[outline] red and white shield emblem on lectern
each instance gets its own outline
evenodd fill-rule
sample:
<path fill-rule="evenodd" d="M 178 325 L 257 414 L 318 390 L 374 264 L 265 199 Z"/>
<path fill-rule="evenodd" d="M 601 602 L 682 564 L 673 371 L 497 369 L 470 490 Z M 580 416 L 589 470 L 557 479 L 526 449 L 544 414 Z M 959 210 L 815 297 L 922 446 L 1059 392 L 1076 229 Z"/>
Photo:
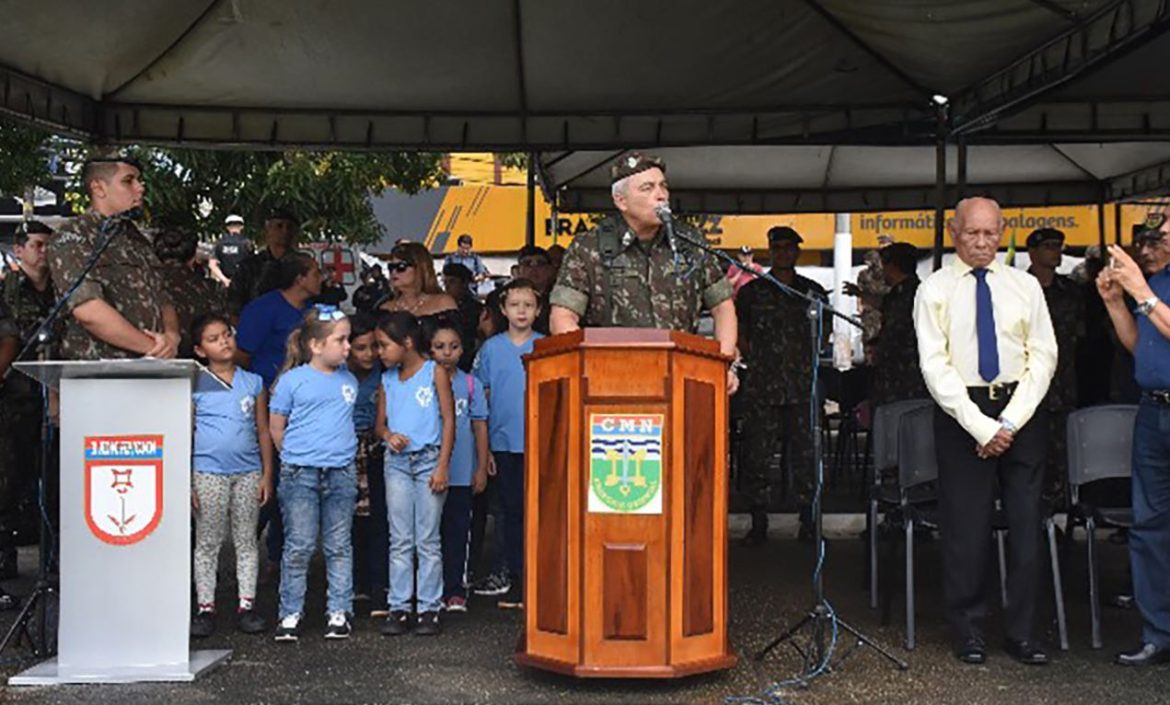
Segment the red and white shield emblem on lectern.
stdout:
<path fill-rule="evenodd" d="M 94 535 L 103 542 L 116 545 L 127 545 L 139 542 L 155 530 L 162 518 L 163 492 L 162 436 L 118 436 L 114 437 L 89 437 L 85 438 L 84 509 L 86 522 Z"/>

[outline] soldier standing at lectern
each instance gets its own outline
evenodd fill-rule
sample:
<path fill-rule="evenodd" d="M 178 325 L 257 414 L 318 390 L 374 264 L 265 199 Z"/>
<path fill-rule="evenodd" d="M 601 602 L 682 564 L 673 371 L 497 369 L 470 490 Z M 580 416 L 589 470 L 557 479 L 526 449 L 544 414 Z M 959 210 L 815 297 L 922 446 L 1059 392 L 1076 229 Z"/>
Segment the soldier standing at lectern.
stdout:
<path fill-rule="evenodd" d="M 566 253 L 550 298 L 550 327 L 553 334 L 569 332 L 584 326 L 644 327 L 696 332 L 702 309 L 709 309 L 714 320 L 716 338 L 724 355 L 735 355 L 737 330 L 732 286 L 718 263 L 685 240 L 702 241 L 703 235 L 696 229 L 680 222 L 672 225 L 678 236 L 673 244 L 656 210 L 670 202 L 664 163 L 659 159 L 634 153 L 622 158 L 611 169 L 611 193 L 618 215 L 603 219 L 591 231 L 577 235 Z M 732 394 L 739 385 L 735 367 L 729 369 L 728 388 Z"/>
<path fill-rule="evenodd" d="M 147 356 L 167 359 L 175 357 L 180 338 L 177 317 L 158 271 L 159 264 L 150 243 L 128 216 L 142 205 L 145 190 L 137 162 L 131 158 L 116 155 L 88 159 L 82 169 L 81 180 L 92 204 L 87 212 L 66 222 L 49 244 L 48 257 L 53 280 L 63 289 L 82 279 L 66 305 L 68 313 L 60 352 L 64 359 L 85 360 Z M 94 267 L 82 277 L 89 259 L 110 233 L 109 245 Z"/>
<path fill-rule="evenodd" d="M 801 540 L 812 540 L 811 502 L 815 484 L 813 467 L 812 428 L 809 410 L 812 373 L 808 304 L 763 279 L 756 279 L 740 289 L 736 302 L 740 346 L 747 366 L 744 406 L 745 415 L 740 450 L 739 490 L 748 498 L 753 525 L 743 540 L 744 545 L 753 546 L 765 543 L 767 536 L 767 512 L 771 499 L 770 459 L 778 442 L 782 444 L 784 461 L 789 469 L 799 510 Z M 826 291 L 814 281 L 796 273 L 795 267 L 800 251 L 801 236 L 790 227 L 778 226 L 767 231 L 772 264 L 770 275 L 801 293 L 827 299 Z"/>

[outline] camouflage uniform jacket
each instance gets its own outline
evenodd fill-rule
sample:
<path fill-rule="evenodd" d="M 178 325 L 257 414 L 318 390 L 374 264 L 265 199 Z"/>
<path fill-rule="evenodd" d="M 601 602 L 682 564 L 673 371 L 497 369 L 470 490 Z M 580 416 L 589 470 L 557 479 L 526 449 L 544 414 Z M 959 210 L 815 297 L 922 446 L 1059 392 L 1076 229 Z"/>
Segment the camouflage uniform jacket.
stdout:
<path fill-rule="evenodd" d="M 930 398 L 920 368 L 916 334 L 913 319 L 914 300 L 920 281 L 916 275 L 912 275 L 890 288 L 883 298 L 881 310 L 882 327 L 873 345 L 874 357 L 873 400 L 876 405 L 902 400 Z"/>
<path fill-rule="evenodd" d="M 812 375 L 808 306 L 805 301 L 791 296 L 764 279 L 756 279 L 742 287 L 736 299 L 736 306 L 740 345 L 747 368 L 743 376 L 742 387 L 749 398 L 773 405 L 806 402 L 810 397 L 809 385 Z M 791 286 L 797 291 L 827 300 L 827 293 L 817 282 L 797 274 Z"/>
<path fill-rule="evenodd" d="M 1077 377 L 1075 361 L 1078 340 L 1085 335 L 1085 306 L 1084 287 L 1078 285 L 1068 276 L 1057 274 L 1051 285 L 1043 288 L 1045 298 L 1052 322 L 1058 346 L 1058 356 L 1056 369 L 1045 398 L 1046 409 L 1069 411 L 1077 406 Z"/>
<path fill-rule="evenodd" d="M 171 303 L 157 269 L 159 264 L 150 242 L 133 223 L 123 220 L 112 224 L 115 235 L 97 263 L 72 294 L 66 308 L 70 312 L 83 303 L 96 299 L 104 300 L 137 329 L 160 332 L 164 330 L 163 307 Z M 68 287 L 79 278 L 89 259 L 103 238 L 101 225 L 105 219 L 93 210 L 66 222 L 49 242 L 48 258 L 53 279 L 61 287 Z M 116 347 L 92 337 L 74 317 L 68 315 L 61 345 L 61 354 L 64 359 L 83 360 L 138 357 L 136 353 Z"/>
<path fill-rule="evenodd" d="M 678 244 L 683 275 L 676 273 L 673 252 L 663 229 L 646 243 L 635 237 L 620 216 L 603 219 L 593 230 L 577 235 L 565 255 L 548 303 L 572 310 L 580 317 L 582 326 L 644 327 L 696 332 L 703 307 L 710 309 L 733 297 L 733 288 L 716 262 L 693 246 L 682 242 Z M 675 230 L 688 239 L 702 241 L 703 235 L 692 227 L 676 222 Z"/>
<path fill-rule="evenodd" d="M 272 288 L 271 275 L 278 260 L 267 247 L 252 254 L 240 262 L 227 293 L 229 313 L 238 317 L 243 308 L 249 303 Z"/>
<path fill-rule="evenodd" d="M 866 255 L 867 266 L 858 273 L 857 284 L 861 291 L 860 302 L 860 316 L 863 332 L 863 340 L 866 362 L 871 365 L 875 364 L 877 340 L 882 324 L 882 299 L 890 290 L 885 281 L 880 257 L 876 251 L 872 251 Z"/>
<path fill-rule="evenodd" d="M 167 291 L 174 305 L 179 324 L 180 342 L 178 353 L 179 357 L 192 358 L 194 341 L 191 340 L 191 325 L 196 318 L 209 313 L 222 311 L 222 302 L 221 291 L 213 282 L 192 269 L 184 263 L 166 262 L 160 265 L 159 271 Z"/>
<path fill-rule="evenodd" d="M 44 291 L 37 291 L 31 280 L 21 268 L 7 275 L 2 284 L 2 293 L 4 305 L 14 321 L 23 346 L 35 333 L 56 302 L 56 292 L 51 280 Z M 42 396 L 40 386 L 36 381 L 22 374 L 11 372 L 4 389 L 11 402 L 31 406 L 31 410 L 39 410 Z M 49 359 L 53 358 L 64 323 L 59 319 L 49 334 Z M 37 358 L 38 350 L 34 347 L 25 354 L 22 360 L 32 360 Z"/>

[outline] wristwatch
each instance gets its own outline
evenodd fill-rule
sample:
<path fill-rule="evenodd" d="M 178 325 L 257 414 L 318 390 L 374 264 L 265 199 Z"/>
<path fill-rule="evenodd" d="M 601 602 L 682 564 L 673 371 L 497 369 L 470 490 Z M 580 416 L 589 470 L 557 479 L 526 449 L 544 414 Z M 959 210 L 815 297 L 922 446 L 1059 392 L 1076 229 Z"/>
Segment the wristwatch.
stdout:
<path fill-rule="evenodd" d="M 1151 297 L 1139 303 L 1136 308 L 1136 313 L 1140 315 L 1149 316 L 1160 300 L 1157 296 L 1151 296 Z"/>
<path fill-rule="evenodd" d="M 1016 433 L 1018 429 L 1012 422 L 1003 417 L 1000 417 L 999 420 L 1002 429 L 1007 431 L 1012 434 Z"/>

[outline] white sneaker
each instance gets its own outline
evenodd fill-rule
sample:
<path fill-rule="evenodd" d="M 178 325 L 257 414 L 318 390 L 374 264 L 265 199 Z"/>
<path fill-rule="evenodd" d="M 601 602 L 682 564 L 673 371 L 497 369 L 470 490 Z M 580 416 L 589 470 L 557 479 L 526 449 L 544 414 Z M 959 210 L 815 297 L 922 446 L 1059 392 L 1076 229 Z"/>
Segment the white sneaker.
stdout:
<path fill-rule="evenodd" d="M 280 642 L 294 642 L 298 640 L 301 630 L 301 615 L 297 613 L 283 617 L 280 621 L 275 631 L 274 640 Z"/>
<path fill-rule="evenodd" d="M 329 614 L 325 636 L 328 639 L 345 639 L 349 637 L 351 633 L 351 627 L 348 615 L 344 612 L 334 612 Z"/>

